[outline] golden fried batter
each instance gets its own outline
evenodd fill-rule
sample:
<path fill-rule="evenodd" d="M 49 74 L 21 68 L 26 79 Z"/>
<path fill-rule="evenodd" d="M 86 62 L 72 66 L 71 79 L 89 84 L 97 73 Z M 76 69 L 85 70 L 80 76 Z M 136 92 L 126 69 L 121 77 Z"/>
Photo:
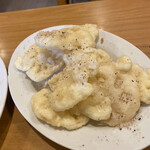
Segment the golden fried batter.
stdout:
<path fill-rule="evenodd" d="M 89 119 L 83 115 L 77 115 L 75 114 L 70 110 L 65 111 L 61 112 L 55 112 L 51 107 L 50 101 L 48 97 L 49 97 L 50 93 L 51 92 L 47 89 L 43 89 L 34 95 L 33 96 L 31 100 L 31 103 L 33 111 L 38 118 L 44 121 L 53 126 L 57 127 L 61 127 L 65 128 L 69 130 L 71 130 L 79 128 L 88 123 Z"/>
<path fill-rule="evenodd" d="M 54 30 L 50 32 L 49 31 L 45 31 L 39 32 L 35 38 L 35 43 L 40 46 L 49 50 L 53 50 L 68 51 L 73 50 L 77 48 L 84 47 L 95 47 L 96 45 L 96 38 L 97 38 L 99 33 L 98 29 L 96 25 L 89 24 L 85 24 L 87 25 L 76 26 L 68 28 L 64 28 L 60 30 Z"/>
<path fill-rule="evenodd" d="M 52 91 L 50 95 L 51 103 L 51 107 L 56 111 L 63 111 L 67 109 L 69 109 L 73 107 L 79 102 L 87 98 L 93 92 L 93 88 L 91 84 L 87 83 L 83 84 L 82 83 L 78 83 L 74 80 L 73 79 L 70 72 L 66 71 L 66 69 L 63 70 L 63 71 L 55 75 L 48 81 L 50 88 Z"/>
<path fill-rule="evenodd" d="M 54 73 L 59 70 L 63 67 L 64 63 L 62 59 L 62 53 L 59 52 L 49 51 L 40 47 L 36 45 L 32 45 L 29 49 L 22 58 L 21 56 L 16 59 L 15 64 L 16 68 L 22 71 L 26 72 L 27 76 L 32 80 L 36 82 L 39 82 L 46 79 Z"/>

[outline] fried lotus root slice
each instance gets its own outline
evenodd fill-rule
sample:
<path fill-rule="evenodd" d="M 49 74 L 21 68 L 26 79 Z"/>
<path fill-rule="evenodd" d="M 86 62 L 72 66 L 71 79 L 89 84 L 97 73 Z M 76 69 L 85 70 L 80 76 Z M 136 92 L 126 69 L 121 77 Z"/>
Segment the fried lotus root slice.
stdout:
<path fill-rule="evenodd" d="M 76 83 L 73 79 L 70 73 L 71 72 L 68 72 L 64 69 L 63 71 L 53 76 L 48 82 L 49 86 L 52 91 L 50 95 L 51 107 L 56 111 L 63 111 L 71 108 L 75 106 L 76 104 L 85 99 L 93 92 L 93 88 L 91 84 L 88 83 L 84 84 L 80 83 Z"/>
<path fill-rule="evenodd" d="M 136 77 L 129 74 L 122 74 L 117 78 L 121 81 L 119 86 L 115 87 L 109 91 L 109 98 L 111 99 L 112 103 L 112 114 L 110 118 L 110 119 L 101 121 L 111 126 L 115 126 L 120 124 L 123 123 L 130 121 L 136 114 L 140 107 L 140 92 L 137 83 L 134 81 L 136 81 Z M 116 82 L 118 82 L 117 80 Z"/>
<path fill-rule="evenodd" d="M 32 80 L 36 82 L 39 82 L 46 79 L 54 73 L 62 68 L 64 64 L 64 62 L 62 59 L 62 53 L 54 51 L 49 51 L 40 47 L 36 45 L 32 45 L 29 49 L 22 58 L 21 56 L 16 59 L 15 64 L 16 68 L 19 70 L 26 72 L 27 76 Z"/>
<path fill-rule="evenodd" d="M 83 114 L 91 119 L 98 121 L 102 120 L 106 120 L 110 118 L 112 110 L 111 105 L 111 100 L 107 97 L 102 96 L 100 91 L 97 93 L 95 93 L 87 98 L 87 99 L 83 101 L 76 105 L 79 107 L 80 112 L 84 113 Z"/>
<path fill-rule="evenodd" d="M 142 68 L 138 65 L 133 65 L 133 72 L 136 74 L 137 78 L 136 82 L 138 83 L 140 91 L 141 98 L 141 102 L 143 102 L 147 104 L 150 104 L 150 69 L 147 69 L 147 72 L 144 71 L 143 68 Z"/>
<path fill-rule="evenodd" d="M 35 43 L 40 46 L 49 50 L 55 50 L 66 51 L 75 49 L 81 47 L 94 47 L 96 46 L 96 42 L 95 42 L 97 37 L 98 37 L 99 32 L 97 26 L 98 25 L 91 24 L 88 24 L 84 25 L 78 25 L 73 27 L 61 29 L 59 30 L 54 30 L 50 32 L 48 31 L 43 31 L 38 33 L 35 38 Z"/>
<path fill-rule="evenodd" d="M 88 123 L 89 119 L 83 115 L 78 115 L 74 114 L 71 110 L 69 110 L 62 112 L 55 112 L 51 107 L 50 102 L 48 98 L 48 95 L 51 94 L 50 90 L 46 89 L 42 89 L 42 90 L 38 92 L 32 96 L 31 103 L 33 111 L 37 118 L 38 118 L 53 126 L 57 127 L 61 127 L 65 128 L 69 130 L 73 130 L 79 128 Z"/>
<path fill-rule="evenodd" d="M 90 48 L 84 48 L 82 49 L 78 49 L 67 54 L 64 54 L 63 59 L 66 65 L 67 70 L 71 70 L 72 74 L 73 77 L 75 81 L 80 82 L 86 83 L 89 77 L 94 77 L 98 72 L 99 66 L 103 64 L 104 63 L 112 62 L 111 58 L 110 57 L 107 53 L 100 49 Z"/>

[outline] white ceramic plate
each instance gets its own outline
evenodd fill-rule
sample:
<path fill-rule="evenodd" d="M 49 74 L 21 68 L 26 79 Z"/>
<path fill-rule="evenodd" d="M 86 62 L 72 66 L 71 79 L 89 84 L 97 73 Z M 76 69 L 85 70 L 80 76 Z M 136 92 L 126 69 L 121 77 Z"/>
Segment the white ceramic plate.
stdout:
<path fill-rule="evenodd" d="M 150 144 L 150 134 L 149 130 L 150 124 L 150 117 L 149 119 L 150 108 L 149 106 L 141 108 L 136 120 L 134 121 L 132 125 L 127 128 L 126 127 L 121 130 L 117 127 L 113 128 L 105 126 L 94 126 L 91 124 L 77 130 L 71 131 L 62 130 L 56 129 L 38 120 L 34 115 L 31 109 L 30 100 L 31 96 L 37 91 L 33 83 L 27 78 L 25 74 L 21 72 L 16 69 L 14 63 L 17 56 L 23 55 L 30 45 L 34 44 L 34 36 L 38 33 L 36 32 L 28 37 L 19 44 L 12 56 L 9 67 L 9 85 L 11 94 L 16 105 L 20 112 L 29 123 L 36 129 L 45 136 L 55 142 L 71 149 L 82 150 L 92 150 L 90 149 L 97 150 L 104 149 L 106 150 L 111 149 L 120 150 L 133 149 L 131 150 L 138 149 L 142 149 Z M 103 37 L 104 41 L 102 45 L 99 41 L 96 47 L 100 47 L 104 49 L 115 59 L 120 56 L 127 55 L 131 58 L 133 62 L 138 64 L 145 68 L 150 68 L 150 62 L 149 58 L 145 55 L 137 48 L 128 42 L 121 38 L 117 36 L 102 30 L 99 30 L 100 35 L 100 39 Z M 44 29 L 44 31 L 47 30 L 59 29 L 70 26 L 57 26 L 50 28 Z M 142 119 L 138 121 L 138 117 Z"/>
<path fill-rule="evenodd" d="M 3 61 L 0 57 L 0 118 L 1 118 L 3 110 L 5 105 L 7 93 L 8 88 L 7 79 L 7 74 L 5 66 Z"/>

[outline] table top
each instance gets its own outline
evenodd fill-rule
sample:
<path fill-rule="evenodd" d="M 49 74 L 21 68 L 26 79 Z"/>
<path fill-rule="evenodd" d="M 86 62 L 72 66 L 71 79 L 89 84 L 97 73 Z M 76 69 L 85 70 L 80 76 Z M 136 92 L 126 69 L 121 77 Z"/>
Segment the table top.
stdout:
<path fill-rule="evenodd" d="M 127 40 L 136 46 L 140 49 L 150 58 L 150 0 L 128 0 L 124 1 L 114 0 L 102 0 L 92 2 L 82 3 L 67 5 L 52 7 L 48 7 L 44 8 L 19 11 L 4 13 L 0 13 L 0 57 L 3 59 L 6 66 L 8 69 L 9 62 L 12 54 L 15 49 L 20 42 L 25 38 L 31 34 L 36 31 L 44 28 L 58 25 L 75 24 L 82 24 L 89 23 L 98 24 L 99 28 L 101 28 L 105 30 L 113 33 Z M 67 149 L 57 144 L 46 138 L 35 130 L 32 126 L 31 127 L 19 112 L 15 106 L 13 102 L 9 92 L 2 117 L 0 120 L 0 149 L 5 150 L 9 149 L 14 150 L 18 149 L 25 150 L 29 149 L 36 150 L 61 150 L 65 150 Z M 148 146 L 145 150 L 150 149 Z"/>

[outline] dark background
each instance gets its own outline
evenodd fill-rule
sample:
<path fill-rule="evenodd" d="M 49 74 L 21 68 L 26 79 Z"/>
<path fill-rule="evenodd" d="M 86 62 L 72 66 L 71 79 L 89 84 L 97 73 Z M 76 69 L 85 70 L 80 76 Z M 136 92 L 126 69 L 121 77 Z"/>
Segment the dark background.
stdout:
<path fill-rule="evenodd" d="M 0 12 L 5 12 L 12 11 L 21 10 L 28 9 L 39 8 L 43 7 L 56 6 L 62 4 L 66 3 L 64 2 L 69 2 L 69 0 L 0 0 Z M 71 3 L 78 3 L 92 1 L 90 0 L 70 0 Z"/>

